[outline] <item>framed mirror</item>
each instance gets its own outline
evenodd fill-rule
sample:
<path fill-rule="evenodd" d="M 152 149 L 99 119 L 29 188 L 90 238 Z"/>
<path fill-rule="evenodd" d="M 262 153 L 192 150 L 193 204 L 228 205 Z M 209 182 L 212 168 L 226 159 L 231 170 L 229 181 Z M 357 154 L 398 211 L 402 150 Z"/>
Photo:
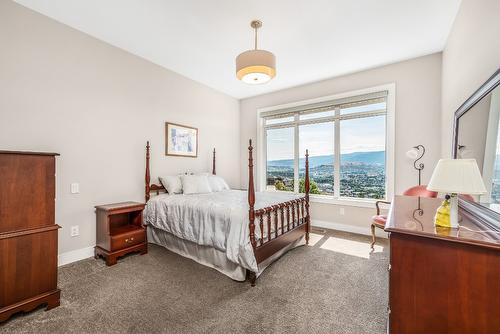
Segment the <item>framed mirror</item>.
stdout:
<path fill-rule="evenodd" d="M 452 154 L 454 158 L 472 158 L 476 159 L 488 192 L 484 195 L 478 196 L 462 196 L 459 200 L 460 209 L 470 218 L 489 229 L 500 231 L 500 84 L 500 68 L 455 112 Z"/>

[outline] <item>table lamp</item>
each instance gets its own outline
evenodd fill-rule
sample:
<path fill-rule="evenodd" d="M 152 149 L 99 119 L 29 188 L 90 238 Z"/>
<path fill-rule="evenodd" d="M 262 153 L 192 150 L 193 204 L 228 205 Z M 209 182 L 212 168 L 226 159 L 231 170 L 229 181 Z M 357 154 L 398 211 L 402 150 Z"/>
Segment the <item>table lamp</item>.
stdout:
<path fill-rule="evenodd" d="M 481 195 L 487 192 L 480 173 L 477 163 L 475 159 L 440 159 L 434 170 L 430 181 L 427 187 L 428 190 L 449 194 L 450 214 L 450 227 L 454 228 L 458 228 L 458 194 Z M 447 205 L 446 199 L 442 206 Z"/>

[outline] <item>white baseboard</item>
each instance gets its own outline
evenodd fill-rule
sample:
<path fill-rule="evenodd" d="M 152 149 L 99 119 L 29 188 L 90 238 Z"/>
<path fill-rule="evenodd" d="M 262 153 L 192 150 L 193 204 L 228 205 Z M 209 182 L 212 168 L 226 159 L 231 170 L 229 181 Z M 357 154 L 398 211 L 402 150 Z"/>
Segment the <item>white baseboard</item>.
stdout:
<path fill-rule="evenodd" d="M 66 265 L 67 264 L 89 258 L 94 256 L 94 248 L 92 245 L 91 247 L 83 248 L 68 252 L 64 253 L 58 255 L 58 266 Z"/>
<path fill-rule="evenodd" d="M 371 236 L 370 223 L 365 227 L 349 225 L 326 221 L 312 219 L 310 224 L 314 227 L 317 227 L 348 232 L 356 234 L 367 235 Z M 376 236 L 379 237 L 387 238 L 387 233 L 380 229 L 376 229 Z"/>

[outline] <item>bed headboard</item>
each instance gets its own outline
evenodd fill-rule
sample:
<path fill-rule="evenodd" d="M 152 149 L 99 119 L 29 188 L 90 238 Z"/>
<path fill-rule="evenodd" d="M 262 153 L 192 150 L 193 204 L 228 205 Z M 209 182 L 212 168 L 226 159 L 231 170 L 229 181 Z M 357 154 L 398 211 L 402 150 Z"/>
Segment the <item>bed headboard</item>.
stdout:
<path fill-rule="evenodd" d="M 162 192 L 167 192 L 167 191 L 160 182 L 157 184 L 151 183 L 150 176 L 150 144 L 147 140 L 146 151 L 146 160 L 145 183 L 145 201 L 147 202 L 150 198 L 151 192 L 156 192 L 157 196 Z M 214 147 L 213 151 L 212 168 L 212 174 L 216 176 L 216 151 Z"/>

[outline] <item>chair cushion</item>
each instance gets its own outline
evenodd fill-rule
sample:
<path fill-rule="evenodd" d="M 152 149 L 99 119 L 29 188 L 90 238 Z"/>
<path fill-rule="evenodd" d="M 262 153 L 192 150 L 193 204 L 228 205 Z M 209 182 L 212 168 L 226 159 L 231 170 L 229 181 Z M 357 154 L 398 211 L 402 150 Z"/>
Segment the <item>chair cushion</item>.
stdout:
<path fill-rule="evenodd" d="M 421 185 L 419 186 L 415 186 L 410 188 L 403 192 L 404 197 L 405 196 L 414 196 L 423 197 L 436 198 L 438 194 L 438 193 L 433 191 L 427 190 L 427 186 L 425 185 Z"/>
<path fill-rule="evenodd" d="M 373 223 L 379 227 L 384 228 L 387 221 L 387 215 L 376 215 L 372 217 Z"/>

